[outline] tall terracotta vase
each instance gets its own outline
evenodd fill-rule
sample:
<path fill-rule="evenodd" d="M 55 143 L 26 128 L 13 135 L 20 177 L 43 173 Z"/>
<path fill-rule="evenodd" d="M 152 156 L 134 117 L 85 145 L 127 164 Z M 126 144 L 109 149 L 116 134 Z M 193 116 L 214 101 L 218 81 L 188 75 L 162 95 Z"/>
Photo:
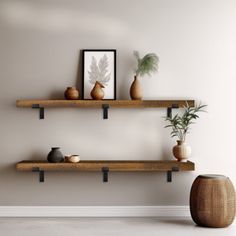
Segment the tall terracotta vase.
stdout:
<path fill-rule="evenodd" d="M 96 100 L 101 100 L 103 99 L 105 94 L 104 93 L 103 89 L 101 89 L 105 87 L 100 83 L 97 81 L 96 82 L 90 94 L 93 99 Z"/>
<path fill-rule="evenodd" d="M 133 81 L 131 86 L 130 89 L 130 96 L 132 100 L 142 100 L 143 96 L 141 84 L 137 77 L 138 76 L 134 76 L 134 81 Z"/>
<path fill-rule="evenodd" d="M 182 162 L 186 162 L 189 157 L 191 154 L 191 147 L 184 142 L 179 140 L 177 140 L 177 146 L 176 144 L 173 148 L 173 154 L 178 161 Z"/>

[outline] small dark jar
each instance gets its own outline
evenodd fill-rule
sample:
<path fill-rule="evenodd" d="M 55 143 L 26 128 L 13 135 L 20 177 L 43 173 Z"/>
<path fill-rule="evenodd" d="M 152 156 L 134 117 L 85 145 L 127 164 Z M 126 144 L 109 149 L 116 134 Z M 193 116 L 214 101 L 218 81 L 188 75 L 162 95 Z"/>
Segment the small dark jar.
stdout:
<path fill-rule="evenodd" d="M 53 163 L 59 163 L 64 161 L 64 157 L 62 153 L 61 152 L 59 147 L 52 147 L 50 152 L 49 153 L 47 157 L 48 162 Z"/>

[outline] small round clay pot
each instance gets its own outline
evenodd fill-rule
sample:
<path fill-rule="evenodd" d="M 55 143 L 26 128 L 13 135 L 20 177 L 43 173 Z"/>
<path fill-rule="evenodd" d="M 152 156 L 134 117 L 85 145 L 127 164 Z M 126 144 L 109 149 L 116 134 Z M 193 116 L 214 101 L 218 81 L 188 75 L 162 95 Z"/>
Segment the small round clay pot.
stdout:
<path fill-rule="evenodd" d="M 130 90 L 130 96 L 132 100 L 142 100 L 143 96 L 141 84 L 137 77 L 138 76 L 134 76 L 134 80 L 131 85 Z"/>
<path fill-rule="evenodd" d="M 173 154 L 178 161 L 182 162 L 186 162 L 189 157 L 191 154 L 191 147 L 184 142 L 179 140 L 177 140 L 177 146 L 176 144 L 173 148 Z"/>
<path fill-rule="evenodd" d="M 93 99 L 96 100 L 101 100 L 103 99 L 105 94 L 104 93 L 103 89 L 101 89 L 105 87 L 99 82 L 97 80 L 90 94 Z"/>
<path fill-rule="evenodd" d="M 79 98 L 79 91 L 74 87 L 67 87 L 67 89 L 65 91 L 64 95 L 67 100 L 78 100 Z"/>

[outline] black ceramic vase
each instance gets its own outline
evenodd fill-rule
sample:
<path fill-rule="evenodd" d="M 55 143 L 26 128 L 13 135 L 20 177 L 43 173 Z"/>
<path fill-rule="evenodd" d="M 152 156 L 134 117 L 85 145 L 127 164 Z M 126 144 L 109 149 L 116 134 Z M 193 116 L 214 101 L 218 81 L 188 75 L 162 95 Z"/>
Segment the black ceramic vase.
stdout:
<path fill-rule="evenodd" d="M 64 159 L 63 155 L 59 149 L 61 148 L 58 147 L 52 147 L 50 152 L 49 153 L 47 157 L 48 162 L 53 163 L 59 163 L 64 161 Z"/>

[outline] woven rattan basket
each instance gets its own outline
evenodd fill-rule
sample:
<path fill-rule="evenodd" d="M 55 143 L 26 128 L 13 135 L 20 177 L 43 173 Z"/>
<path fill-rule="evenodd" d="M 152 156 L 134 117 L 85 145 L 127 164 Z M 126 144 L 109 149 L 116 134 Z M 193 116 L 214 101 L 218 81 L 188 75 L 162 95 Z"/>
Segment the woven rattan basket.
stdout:
<path fill-rule="evenodd" d="M 233 222 L 235 215 L 236 204 L 235 191 L 234 187 L 230 179 L 225 176 L 221 175 L 199 175 L 195 180 L 192 186 L 190 196 L 190 210 L 192 218 L 197 225 L 208 227 L 217 227 L 217 228 L 230 226 L 229 225 Z"/>

